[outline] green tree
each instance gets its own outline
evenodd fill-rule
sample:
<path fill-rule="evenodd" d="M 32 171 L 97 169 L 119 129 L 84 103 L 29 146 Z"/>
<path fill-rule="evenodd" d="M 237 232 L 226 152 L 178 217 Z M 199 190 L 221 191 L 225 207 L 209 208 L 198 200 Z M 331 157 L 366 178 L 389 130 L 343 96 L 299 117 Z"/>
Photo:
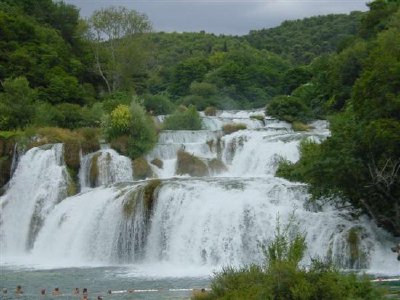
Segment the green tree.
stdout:
<path fill-rule="evenodd" d="M 89 20 L 89 38 L 93 41 L 96 69 L 99 75 L 103 80 L 109 93 L 113 92 L 123 87 L 123 82 L 125 73 L 127 55 L 132 55 L 131 52 L 133 45 L 133 37 L 143 33 L 150 32 L 152 28 L 151 24 L 147 16 L 136 11 L 121 7 L 111 7 L 95 11 Z"/>
<path fill-rule="evenodd" d="M 18 77 L 14 79 L 6 79 L 2 84 L 4 92 L 0 93 L 0 128 L 3 130 L 10 130 L 24 127 L 29 124 L 34 114 L 34 101 L 36 97 L 35 91 L 29 87 L 29 83 L 25 77 Z"/>

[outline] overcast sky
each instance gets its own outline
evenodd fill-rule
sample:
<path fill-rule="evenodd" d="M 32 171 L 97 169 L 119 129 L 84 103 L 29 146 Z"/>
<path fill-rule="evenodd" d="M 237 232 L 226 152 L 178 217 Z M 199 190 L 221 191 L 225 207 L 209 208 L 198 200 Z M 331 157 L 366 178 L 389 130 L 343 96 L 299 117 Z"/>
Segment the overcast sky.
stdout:
<path fill-rule="evenodd" d="M 249 0 L 245 1 L 233 0 L 144 0 L 140 1 L 128 0 L 63 0 L 80 8 L 82 17 L 89 17 L 94 10 L 112 5 L 117 6 L 123 6 L 137 10 L 148 15 L 156 31 L 178 32 L 203 30 L 219 34 L 229 34 L 240 35 L 248 33 L 251 29 L 259 29 L 273 27 L 288 19 L 297 19 L 317 15 L 323 15 L 333 13 L 348 13 L 355 10 L 367 11 L 366 0 L 337 0 L 333 1 L 323 0 Z"/>

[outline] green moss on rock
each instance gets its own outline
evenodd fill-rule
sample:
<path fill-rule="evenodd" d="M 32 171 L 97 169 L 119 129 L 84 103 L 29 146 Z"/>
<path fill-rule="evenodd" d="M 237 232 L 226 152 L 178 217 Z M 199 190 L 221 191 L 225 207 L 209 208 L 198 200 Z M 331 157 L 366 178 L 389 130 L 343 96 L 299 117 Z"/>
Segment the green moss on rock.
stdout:
<path fill-rule="evenodd" d="M 246 128 L 248 127 L 244 124 L 240 123 L 236 124 L 228 124 L 224 125 L 222 129 L 223 129 L 224 134 L 230 134 L 237 131 L 242 130 L 248 129 Z"/>
<path fill-rule="evenodd" d="M 156 190 L 160 185 L 162 180 L 156 179 L 153 180 L 149 181 L 145 187 L 144 186 L 144 191 L 143 196 L 144 206 L 147 216 L 149 216 L 153 208 L 154 202 L 156 198 Z"/>
<path fill-rule="evenodd" d="M 156 158 L 152 160 L 151 163 L 161 169 L 163 168 L 163 161 L 157 158 Z"/>
<path fill-rule="evenodd" d="M 133 177 L 137 180 L 149 178 L 153 177 L 153 173 L 151 168 L 147 161 L 144 157 L 140 157 L 132 161 Z"/>
<path fill-rule="evenodd" d="M 208 166 L 210 170 L 213 174 L 219 174 L 223 172 L 227 171 L 227 167 L 226 166 L 221 160 L 215 158 L 211 160 L 210 160 L 208 164 Z"/>
<path fill-rule="evenodd" d="M 133 191 L 132 191 L 127 195 L 123 204 L 123 212 L 126 217 L 128 217 L 132 216 L 135 210 L 138 199 L 139 194 L 137 190 Z"/>
<path fill-rule="evenodd" d="M 308 131 L 310 130 L 310 126 L 299 121 L 295 121 L 290 125 L 292 125 L 292 129 L 295 131 Z"/>
<path fill-rule="evenodd" d="M 209 175 L 208 167 L 207 167 L 206 163 L 205 163 L 197 157 L 186 152 L 181 150 L 179 150 L 177 154 L 177 168 L 176 172 L 178 175 L 182 175 L 187 174 L 191 176 L 197 177 L 201 177 Z"/>
<path fill-rule="evenodd" d="M 211 107 L 207 107 L 204 111 L 204 114 L 207 116 L 216 116 L 217 108 L 213 106 L 209 106 Z"/>
<path fill-rule="evenodd" d="M 89 181 L 90 187 L 96 187 L 98 179 L 99 174 L 98 163 L 98 158 L 100 157 L 101 153 L 97 153 L 93 155 L 90 166 L 89 175 Z"/>

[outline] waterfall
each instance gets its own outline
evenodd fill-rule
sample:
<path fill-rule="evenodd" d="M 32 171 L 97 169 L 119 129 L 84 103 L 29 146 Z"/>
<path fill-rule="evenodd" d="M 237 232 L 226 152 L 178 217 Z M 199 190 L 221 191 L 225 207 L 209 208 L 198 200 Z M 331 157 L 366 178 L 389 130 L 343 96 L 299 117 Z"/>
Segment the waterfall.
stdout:
<path fill-rule="evenodd" d="M 0 230 L 2 261 L 16 254 L 24 255 L 36 263 L 69 266 L 123 264 L 144 265 L 165 264 L 178 268 L 202 268 L 209 272 L 227 265 L 239 266 L 250 263 L 262 263 L 263 257 L 260 247 L 272 239 L 278 221 L 284 225 L 294 216 L 306 237 L 308 248 L 303 264 L 307 265 L 312 257 L 328 257 L 342 268 L 368 269 L 372 272 L 398 273 L 390 249 L 393 237 L 376 226 L 365 216 L 354 218 L 354 212 L 347 208 L 338 209 L 328 203 L 319 207 L 310 204 L 306 185 L 287 181 L 273 176 L 281 158 L 294 162 L 299 159 L 298 146 L 303 138 L 320 142 L 329 136 L 328 123 L 321 121 L 313 122 L 310 132 L 294 132 L 289 124 L 269 118 L 260 111 L 219 111 L 215 117 L 203 116 L 204 131 L 165 131 L 160 133 L 158 144 L 146 157 L 157 179 L 133 181 L 131 160 L 110 149 L 105 149 L 83 156 L 79 173 L 81 193 L 66 199 L 66 169 L 61 158 L 62 146 L 58 145 L 32 149 L 20 157 L 19 163 L 5 195 L 0 198 L 1 210 Z M 177 176 L 177 153 L 181 149 L 210 168 L 211 162 L 217 160 L 225 167 L 220 171 L 204 177 Z M 221 126 L 232 123 L 247 124 L 247 129 L 224 135 Z"/>
<path fill-rule="evenodd" d="M 117 152 L 111 149 L 103 149 L 97 152 L 88 154 L 83 157 L 79 174 L 80 185 L 82 190 L 92 187 L 96 187 L 126 181 L 133 181 L 131 162 L 129 158 L 118 154 Z"/>
<path fill-rule="evenodd" d="M 66 169 L 62 161 L 62 154 L 63 148 L 61 143 L 54 145 L 46 145 L 39 148 L 33 148 L 21 157 L 17 167 L 7 189 L 5 195 L 0 198 L 0 211 L 1 223 L 0 230 L 1 248 L 0 253 L 11 253 L 17 255 L 23 254 L 33 246 L 36 236 L 41 229 L 43 223 L 47 216 L 58 202 L 65 198 L 67 193 L 67 177 Z"/>

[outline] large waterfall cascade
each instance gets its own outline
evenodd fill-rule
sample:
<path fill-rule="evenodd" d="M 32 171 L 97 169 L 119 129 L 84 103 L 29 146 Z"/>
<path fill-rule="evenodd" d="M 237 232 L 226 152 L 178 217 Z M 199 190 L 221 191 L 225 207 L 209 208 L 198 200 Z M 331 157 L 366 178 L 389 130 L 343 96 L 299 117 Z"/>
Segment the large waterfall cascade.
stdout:
<path fill-rule="evenodd" d="M 22 264 L 27 261 L 38 264 L 72 266 L 123 264 L 143 265 L 152 264 L 167 264 L 179 268 L 198 268 L 210 272 L 225 265 L 238 265 L 263 262 L 260 246 L 273 238 L 277 220 L 284 224 L 294 214 L 306 236 L 309 251 L 303 263 L 308 264 L 310 257 L 329 257 L 344 268 L 366 269 L 376 273 L 399 274 L 389 249 L 393 238 L 373 224 L 364 215 L 355 220 L 348 209 L 338 209 L 328 204 L 318 209 L 307 204 L 308 196 L 305 184 L 289 182 L 273 176 L 281 158 L 294 162 L 299 159 L 298 145 L 305 138 L 321 141 L 329 136 L 326 121 L 313 122 L 311 132 L 293 132 L 289 124 L 265 117 L 264 121 L 250 117 L 264 115 L 264 111 L 220 111 L 216 117 L 203 116 L 203 131 L 165 131 L 160 133 L 158 145 L 146 156 L 155 177 L 134 182 L 131 160 L 109 148 L 82 157 L 79 176 L 80 194 L 67 198 L 68 175 L 63 161 L 61 144 L 33 148 L 21 156 L 5 194 L 0 199 L 0 263 Z M 184 151 L 197 158 L 209 167 L 214 160 L 225 167 L 218 172 L 209 171 L 206 177 L 192 177 L 187 174 L 177 175 L 178 151 Z M 224 136 L 221 126 L 232 123 L 243 123 L 248 128 Z M 158 166 L 152 163 L 155 159 L 161 162 Z"/>

